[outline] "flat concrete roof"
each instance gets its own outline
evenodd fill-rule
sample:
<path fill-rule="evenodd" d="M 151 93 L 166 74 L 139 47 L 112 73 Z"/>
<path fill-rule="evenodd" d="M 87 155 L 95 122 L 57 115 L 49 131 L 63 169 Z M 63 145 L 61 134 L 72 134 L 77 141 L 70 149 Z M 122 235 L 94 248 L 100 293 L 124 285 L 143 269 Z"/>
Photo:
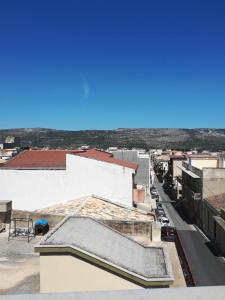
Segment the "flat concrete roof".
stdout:
<path fill-rule="evenodd" d="M 220 300 L 224 300 L 225 290 L 225 286 L 215 286 L 213 287 L 197 287 L 181 288 L 159 289 L 142 289 L 136 290 L 110 291 L 100 291 L 65 293 L 44 293 L 38 294 L 16 295 L 4 295 L 0 296 L 0 300 L 61 300 L 107 300 L 148 300 L 171 300 L 169 299 L 178 300 L 209 300 L 213 299 Z"/>
<path fill-rule="evenodd" d="M 38 252 L 42 252 L 41 248 L 45 248 L 45 252 L 51 252 L 51 247 L 55 248 L 58 247 L 69 247 L 93 257 L 125 272 L 131 273 L 133 276 L 138 277 L 145 281 L 173 281 L 173 278 L 171 274 L 171 268 L 167 256 L 163 247 L 148 247 L 140 244 L 124 235 L 108 227 L 104 224 L 91 218 L 83 217 L 68 217 L 65 221 L 60 224 L 56 229 L 49 233 L 45 239 L 36 247 Z"/>

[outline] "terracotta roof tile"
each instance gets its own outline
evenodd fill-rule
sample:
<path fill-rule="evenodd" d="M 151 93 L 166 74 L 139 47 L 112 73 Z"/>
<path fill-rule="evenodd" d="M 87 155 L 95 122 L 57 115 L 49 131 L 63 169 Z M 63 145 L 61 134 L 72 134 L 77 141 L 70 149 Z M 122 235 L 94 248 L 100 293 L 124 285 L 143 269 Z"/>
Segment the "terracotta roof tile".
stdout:
<path fill-rule="evenodd" d="M 81 152 L 82 151 L 76 150 L 25 150 L 7 162 L 3 167 L 5 169 L 39 169 L 43 168 L 52 169 L 65 169 L 66 167 L 66 154 L 73 154 Z"/>
<path fill-rule="evenodd" d="M 92 149 L 76 154 L 83 157 L 84 157 L 106 162 L 118 165 L 136 170 L 138 168 L 138 164 L 137 164 L 123 160 L 115 159 L 111 153 L 96 149 Z"/>
<path fill-rule="evenodd" d="M 128 208 L 121 205 L 117 203 L 114 203 L 108 200 L 97 197 L 99 196 L 90 195 L 89 196 L 83 197 L 68 201 L 69 202 L 64 202 L 51 206 L 37 210 L 36 212 L 44 214 L 62 215 L 66 216 L 67 215 L 73 215 L 91 217 L 101 220 L 112 220 L 135 221 L 154 221 L 154 215 L 153 213 L 150 215 L 135 208 Z"/>
<path fill-rule="evenodd" d="M 78 155 L 84 157 L 106 162 L 137 170 L 138 165 L 133 163 L 121 160 L 115 159 L 112 154 L 107 152 L 95 149 L 91 149 L 86 151 L 80 150 L 26 150 L 22 152 L 10 160 L 1 167 L 7 169 L 66 169 L 66 154 L 71 154 Z"/>

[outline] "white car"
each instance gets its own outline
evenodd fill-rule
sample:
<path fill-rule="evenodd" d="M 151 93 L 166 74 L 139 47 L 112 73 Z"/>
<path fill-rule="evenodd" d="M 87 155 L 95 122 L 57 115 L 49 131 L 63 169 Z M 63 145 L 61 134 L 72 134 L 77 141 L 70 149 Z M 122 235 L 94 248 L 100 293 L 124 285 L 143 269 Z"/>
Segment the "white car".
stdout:
<path fill-rule="evenodd" d="M 159 197 L 158 193 L 156 192 L 151 192 L 151 194 L 152 198 Z"/>
<path fill-rule="evenodd" d="M 157 190 L 152 190 L 151 193 L 152 194 L 158 195 L 158 194 Z"/>
<path fill-rule="evenodd" d="M 161 226 L 170 226 L 170 223 L 168 218 L 166 217 L 159 217 L 159 220 L 161 224 Z"/>

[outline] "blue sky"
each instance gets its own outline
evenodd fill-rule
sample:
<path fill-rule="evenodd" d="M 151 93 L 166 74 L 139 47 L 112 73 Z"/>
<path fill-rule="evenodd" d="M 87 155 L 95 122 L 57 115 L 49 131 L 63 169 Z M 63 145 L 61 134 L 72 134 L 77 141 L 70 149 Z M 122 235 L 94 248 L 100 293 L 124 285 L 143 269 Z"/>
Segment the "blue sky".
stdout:
<path fill-rule="evenodd" d="M 107 129 L 123 127 L 212 127 L 225 128 L 225 0 L 184 0 L 180 1 L 122 0 L 37 0 L 28 1 L 22 0 L 1 0 L 0 5 L 0 99 L 1 109 L 0 128 L 29 127 L 43 127 L 63 129 Z"/>

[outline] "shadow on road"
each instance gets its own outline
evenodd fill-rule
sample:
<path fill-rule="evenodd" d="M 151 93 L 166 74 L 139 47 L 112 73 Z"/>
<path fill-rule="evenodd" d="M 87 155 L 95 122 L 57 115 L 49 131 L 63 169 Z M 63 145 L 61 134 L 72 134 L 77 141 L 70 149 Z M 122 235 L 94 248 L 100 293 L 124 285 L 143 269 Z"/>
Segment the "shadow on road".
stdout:
<path fill-rule="evenodd" d="M 191 225 L 189 224 L 193 224 L 193 220 L 188 216 L 188 213 L 182 202 L 181 203 L 177 202 L 173 202 L 172 204 L 175 209 L 180 216 L 183 220 L 184 221 L 188 224 Z"/>
<path fill-rule="evenodd" d="M 214 255 L 218 257 L 221 256 L 218 250 L 212 242 L 206 242 L 205 244 L 208 248 L 213 254 Z"/>
<path fill-rule="evenodd" d="M 178 233 L 180 238 L 181 244 L 185 254 L 186 258 L 191 270 L 196 286 L 219 285 L 224 285 L 225 281 L 225 265 L 221 263 L 217 257 L 213 255 L 212 250 L 207 242 L 203 239 L 198 231 L 179 231 Z"/>

